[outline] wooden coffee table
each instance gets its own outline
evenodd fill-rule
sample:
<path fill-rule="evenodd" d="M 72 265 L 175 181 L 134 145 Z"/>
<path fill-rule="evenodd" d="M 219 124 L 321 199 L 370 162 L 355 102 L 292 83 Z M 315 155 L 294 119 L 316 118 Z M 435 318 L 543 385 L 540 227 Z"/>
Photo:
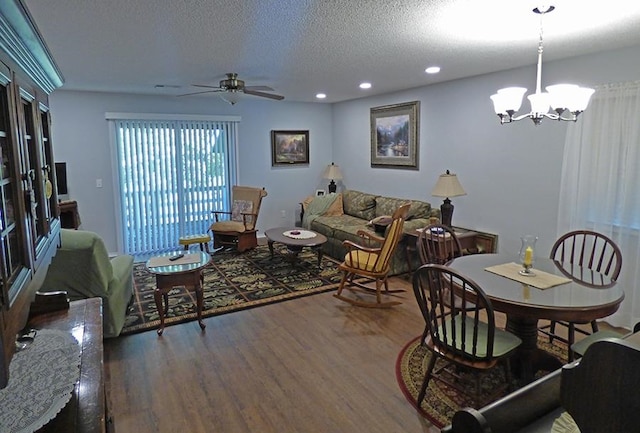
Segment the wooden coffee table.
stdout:
<path fill-rule="evenodd" d="M 176 252 L 172 252 L 149 259 L 146 264 L 148 271 L 156 276 L 156 288 L 154 291 L 154 298 L 161 324 L 157 331 L 158 335 L 162 335 L 164 328 L 164 320 L 169 308 L 168 295 L 172 288 L 178 286 L 185 286 L 186 289 L 192 289 L 196 292 L 197 317 L 200 328 L 204 330 L 206 326 L 202 320 L 203 300 L 203 280 L 202 269 L 209 264 L 211 258 L 209 254 L 204 252 L 192 253 L 185 253 L 183 258 L 173 261 L 169 261 L 168 258 L 180 254 Z"/>
<path fill-rule="evenodd" d="M 298 255 L 305 246 L 316 251 L 318 267 L 321 267 L 321 262 L 323 254 L 321 246 L 328 240 L 325 236 L 311 230 L 286 227 L 278 227 L 266 230 L 265 235 L 268 240 L 268 245 L 272 258 L 274 254 L 273 244 L 276 242 L 286 245 L 288 252 L 288 257 L 294 265 Z M 293 234 L 297 231 L 299 235 Z"/>

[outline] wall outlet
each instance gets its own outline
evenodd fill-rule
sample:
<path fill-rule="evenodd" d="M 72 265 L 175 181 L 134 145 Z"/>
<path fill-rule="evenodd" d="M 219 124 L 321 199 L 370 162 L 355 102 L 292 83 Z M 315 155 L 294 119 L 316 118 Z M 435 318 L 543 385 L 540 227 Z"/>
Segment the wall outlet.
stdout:
<path fill-rule="evenodd" d="M 103 180 L 101 179 L 96 179 L 96 187 L 98 188 L 102 188 L 103 186 Z"/>

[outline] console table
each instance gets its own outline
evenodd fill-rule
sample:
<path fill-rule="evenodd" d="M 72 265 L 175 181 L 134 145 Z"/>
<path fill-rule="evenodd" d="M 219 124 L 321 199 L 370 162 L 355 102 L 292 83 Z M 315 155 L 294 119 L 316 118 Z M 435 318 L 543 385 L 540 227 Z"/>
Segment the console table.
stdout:
<path fill-rule="evenodd" d="M 53 329 L 71 332 L 79 341 L 81 352 L 80 375 L 70 400 L 61 412 L 52 420 L 38 431 L 38 433 L 62 432 L 69 433 L 106 433 L 106 409 L 103 370 L 103 345 L 102 304 L 101 298 L 91 298 L 84 300 L 74 301 L 70 303 L 69 309 L 38 315 L 30 320 L 28 326 L 35 329 Z"/>

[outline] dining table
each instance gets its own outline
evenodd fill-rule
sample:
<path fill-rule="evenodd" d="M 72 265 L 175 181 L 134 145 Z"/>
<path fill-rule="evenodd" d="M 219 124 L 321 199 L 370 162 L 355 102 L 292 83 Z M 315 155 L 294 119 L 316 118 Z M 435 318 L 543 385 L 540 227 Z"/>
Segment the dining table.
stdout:
<path fill-rule="evenodd" d="M 518 270 L 521 265 L 517 255 L 499 253 L 495 254 L 478 254 L 461 256 L 450 261 L 447 265 L 476 282 L 488 296 L 495 310 L 506 314 L 506 330 L 518 336 L 523 341 L 513 358 L 513 371 L 524 384 L 533 381 L 535 373 L 540 370 L 553 371 L 563 365 L 557 358 L 538 347 L 538 321 L 542 319 L 579 323 L 588 323 L 593 320 L 604 318 L 616 312 L 624 298 L 624 293 L 620 284 L 605 275 L 592 270 L 568 263 L 564 263 L 545 258 L 536 257 L 531 271 L 533 275 L 523 276 L 516 271 L 508 277 L 496 272 L 496 269 L 509 268 Z"/>

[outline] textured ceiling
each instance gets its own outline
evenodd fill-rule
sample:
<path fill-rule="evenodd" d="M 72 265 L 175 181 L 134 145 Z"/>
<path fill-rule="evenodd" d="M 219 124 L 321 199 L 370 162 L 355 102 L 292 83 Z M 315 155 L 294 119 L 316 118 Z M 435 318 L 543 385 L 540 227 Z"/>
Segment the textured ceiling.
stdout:
<path fill-rule="evenodd" d="M 532 10 L 539 2 L 522 0 L 190 0 L 24 0 L 64 76 L 66 89 L 171 95 L 198 91 L 191 84 L 218 84 L 226 72 L 237 72 L 247 85 L 267 85 L 290 101 L 314 101 L 317 92 L 327 93 L 326 102 L 334 102 L 396 91 L 535 63 L 540 19 Z M 551 2 L 557 9 L 544 17 L 544 59 L 549 60 L 640 44 L 640 2 L 629 0 L 610 0 L 604 3 L 590 0 L 557 0 Z M 426 75 L 424 68 L 437 64 L 443 69 L 439 75 Z M 358 88 L 360 81 L 370 81 L 374 87 L 365 91 Z M 157 84 L 180 87 L 154 88 Z"/>

